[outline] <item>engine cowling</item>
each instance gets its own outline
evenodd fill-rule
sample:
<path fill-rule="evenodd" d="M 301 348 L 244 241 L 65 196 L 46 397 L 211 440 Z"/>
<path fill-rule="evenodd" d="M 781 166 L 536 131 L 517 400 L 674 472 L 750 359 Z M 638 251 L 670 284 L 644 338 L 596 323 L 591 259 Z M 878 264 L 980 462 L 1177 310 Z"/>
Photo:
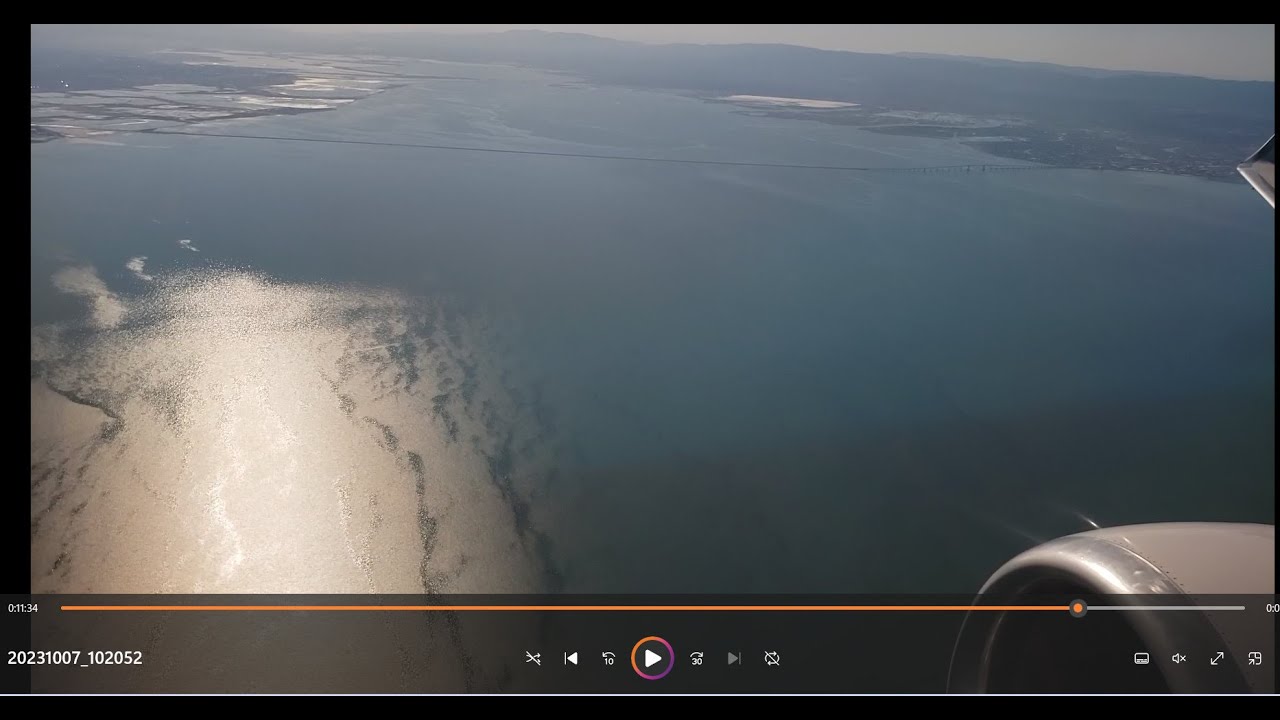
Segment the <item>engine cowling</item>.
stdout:
<path fill-rule="evenodd" d="M 1099 529 L 1059 538 L 1025 551 L 998 568 L 979 593 L 1017 603 L 1017 598 L 1049 595 L 1084 598 L 1105 595 L 1122 604 L 1136 604 L 1140 595 L 1272 595 L 1275 591 L 1274 560 L 1275 549 L 1274 526 L 1238 523 L 1156 523 Z M 1253 690 L 1242 668 L 1245 654 L 1263 641 L 1273 648 L 1274 631 L 1258 639 L 1257 617 L 1237 612 L 1114 612 L 1107 620 L 1113 633 L 1132 633 L 1135 646 L 1149 649 L 1165 689 L 1177 692 L 1210 691 L 1194 673 L 1174 672 L 1173 658 L 1180 647 L 1221 647 L 1228 653 L 1241 692 Z M 1025 660 L 1031 643 L 1047 641 L 1019 631 L 1021 621 L 1011 613 L 980 612 L 967 615 L 953 653 L 948 688 L 954 692 L 1019 692 L 1037 679 L 1072 676 L 1089 687 L 1088 663 L 1064 651 L 1060 660 L 1064 667 L 1045 666 L 1043 654 L 1033 668 Z M 1213 674 L 1213 690 L 1221 690 L 1225 671 Z"/>

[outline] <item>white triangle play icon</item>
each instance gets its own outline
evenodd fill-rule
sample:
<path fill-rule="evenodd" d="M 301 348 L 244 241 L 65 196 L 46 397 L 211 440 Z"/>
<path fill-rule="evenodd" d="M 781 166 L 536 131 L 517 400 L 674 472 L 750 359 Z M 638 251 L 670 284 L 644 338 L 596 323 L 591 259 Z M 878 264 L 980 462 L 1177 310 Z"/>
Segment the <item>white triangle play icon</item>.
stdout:
<path fill-rule="evenodd" d="M 644 651 L 644 664 L 646 669 L 663 660 L 662 656 L 647 649 Z"/>

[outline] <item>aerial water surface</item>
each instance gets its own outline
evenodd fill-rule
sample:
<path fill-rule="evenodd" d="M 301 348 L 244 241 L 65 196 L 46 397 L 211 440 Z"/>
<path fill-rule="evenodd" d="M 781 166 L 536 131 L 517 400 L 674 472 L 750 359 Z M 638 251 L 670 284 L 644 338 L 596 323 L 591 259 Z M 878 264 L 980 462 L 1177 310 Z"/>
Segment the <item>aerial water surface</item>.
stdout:
<path fill-rule="evenodd" d="M 1071 170 L 909 173 L 689 164 L 404 147 L 442 145 L 555 153 L 884 168 L 1010 163 L 951 141 L 887 135 L 760 114 L 687 96 L 589 84 L 518 68 L 408 63 L 421 78 L 325 112 L 195 124 L 186 135 L 123 132 L 89 141 L 59 140 L 32 146 L 32 580 L 34 592 L 970 592 L 1011 555 L 1038 542 L 1098 525 L 1183 520 L 1274 522 L 1274 213 L 1247 185 L 1157 174 Z"/>

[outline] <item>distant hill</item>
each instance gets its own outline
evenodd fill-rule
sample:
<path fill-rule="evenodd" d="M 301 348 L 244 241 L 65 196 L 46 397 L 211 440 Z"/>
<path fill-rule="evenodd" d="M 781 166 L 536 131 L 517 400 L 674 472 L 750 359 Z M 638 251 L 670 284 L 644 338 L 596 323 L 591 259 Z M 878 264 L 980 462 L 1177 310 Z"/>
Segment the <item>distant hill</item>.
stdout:
<path fill-rule="evenodd" d="M 913 52 L 892 53 L 897 56 L 910 58 L 964 61 L 993 66 L 1026 66 L 1091 77 L 1101 77 L 1118 74 L 1131 75 L 1179 76 L 1175 73 L 1131 70 L 1112 70 L 1079 66 L 1070 66 L 1044 62 L 1015 60 L 974 56 Z"/>
<path fill-rule="evenodd" d="M 350 36 L 326 40 L 335 48 L 464 61 L 513 63 L 573 73 L 595 82 L 692 91 L 707 94 L 746 94 L 819 98 L 902 109 L 988 115 L 1012 115 L 1073 126 L 1101 126 L 1131 132 L 1269 135 L 1274 127 L 1274 82 L 1220 80 L 1168 74 L 1105 71 L 1038 63 L 932 56 L 927 57 L 834 51 L 786 45 L 704 45 L 686 44 L 652 45 L 577 34 L 528 31 L 467 35 L 414 33 Z"/>

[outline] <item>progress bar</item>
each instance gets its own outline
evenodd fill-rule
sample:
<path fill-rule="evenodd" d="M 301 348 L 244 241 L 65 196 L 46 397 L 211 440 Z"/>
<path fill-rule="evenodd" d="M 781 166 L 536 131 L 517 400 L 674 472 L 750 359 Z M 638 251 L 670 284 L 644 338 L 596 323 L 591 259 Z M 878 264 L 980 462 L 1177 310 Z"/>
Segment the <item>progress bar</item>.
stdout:
<path fill-rule="evenodd" d="M 280 612 L 296 611 L 314 612 L 327 611 L 352 612 L 668 612 L 672 611 L 683 612 L 884 612 L 910 611 L 919 612 L 959 612 L 982 611 L 1013 612 L 1038 611 L 1067 612 L 1070 608 L 1066 605 L 780 605 L 297 605 L 275 604 L 271 605 L 64 605 L 59 608 L 63 611 L 119 612 Z"/>
<path fill-rule="evenodd" d="M 1247 607 L 1242 605 L 1206 606 L 1134 606 L 1130 605 L 1122 606 L 1106 606 L 1090 605 L 1087 610 L 1092 611 L 1206 611 L 1243 611 Z"/>
<path fill-rule="evenodd" d="M 240 605 L 62 605 L 59 609 L 70 612 L 982 612 L 1067 612 L 1076 618 L 1092 611 L 1244 611 L 1245 605 L 1167 605 L 1163 606 L 1125 605 L 1090 605 L 1078 599 L 1067 605 L 476 605 L 314 605 L 292 604 Z"/>

